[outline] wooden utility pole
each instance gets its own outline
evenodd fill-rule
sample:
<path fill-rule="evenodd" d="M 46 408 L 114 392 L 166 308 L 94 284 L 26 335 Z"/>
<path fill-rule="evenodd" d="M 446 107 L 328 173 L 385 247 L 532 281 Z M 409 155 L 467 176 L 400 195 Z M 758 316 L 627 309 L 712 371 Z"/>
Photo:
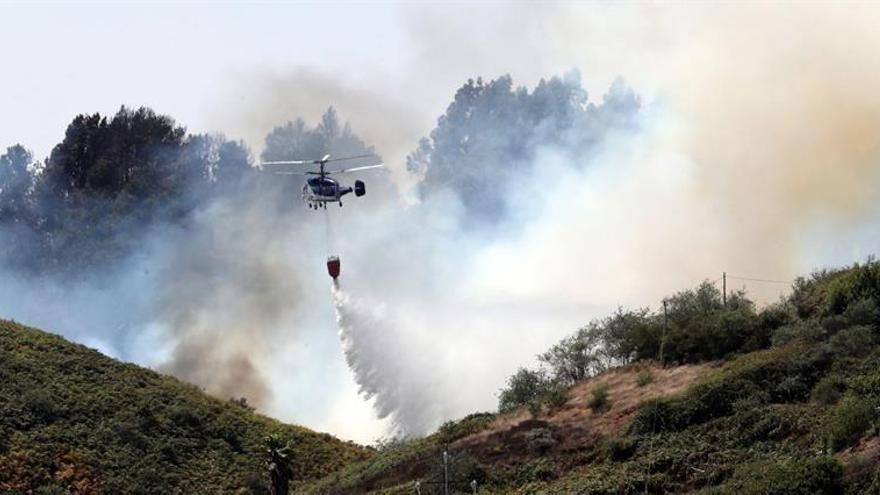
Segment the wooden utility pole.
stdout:
<path fill-rule="evenodd" d="M 664 362 L 664 351 L 666 340 L 667 328 L 668 324 L 667 305 L 666 299 L 663 299 L 663 305 L 664 319 L 663 334 L 661 340 L 659 354 L 659 358 L 661 365 L 661 367 L 665 367 Z"/>
<path fill-rule="evenodd" d="M 726 307 L 726 272 L 723 272 L 722 280 L 723 294 L 723 306 Z"/>

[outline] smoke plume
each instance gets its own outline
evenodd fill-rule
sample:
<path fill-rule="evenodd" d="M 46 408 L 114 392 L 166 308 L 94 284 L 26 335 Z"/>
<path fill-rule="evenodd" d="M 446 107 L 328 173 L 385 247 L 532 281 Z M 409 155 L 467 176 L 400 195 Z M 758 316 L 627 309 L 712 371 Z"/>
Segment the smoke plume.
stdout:
<path fill-rule="evenodd" d="M 162 290 L 156 305 L 158 321 L 175 332 L 176 344 L 162 370 L 202 386 L 209 392 L 220 397 L 244 397 L 256 407 L 265 408 L 271 392 L 259 367 L 260 359 L 283 334 L 279 331 L 296 308 L 300 299 L 299 274 L 292 262 L 286 235 L 278 233 L 289 230 L 289 224 L 283 223 L 283 216 L 270 215 L 266 202 L 259 201 L 249 204 L 220 200 L 200 214 L 181 242 L 173 242 L 174 252 L 161 268 Z"/>
<path fill-rule="evenodd" d="M 331 104 L 388 163 L 396 190 L 380 175 L 366 175 L 368 195 L 327 212 L 336 239 L 327 242 L 323 218 L 260 205 L 224 207 L 222 201 L 203 212 L 186 234 L 161 228 L 117 276 L 72 288 L 3 276 L 0 313 L 53 329 L 112 354 L 174 372 L 221 396 L 245 396 L 268 413 L 366 442 L 386 427 L 372 415 L 389 418 L 400 432 L 423 433 L 449 419 L 496 405 L 494 394 L 510 373 L 580 325 L 619 306 L 655 306 L 663 295 L 728 274 L 783 280 L 821 266 L 853 262 L 879 249 L 877 200 L 880 140 L 880 58 L 880 9 L 870 5 L 776 7 L 770 6 L 676 6 L 592 4 L 549 8 L 472 6 L 464 17 L 458 7 L 403 8 L 401 19 L 412 43 L 401 46 L 404 78 L 388 78 L 381 67 L 363 68 L 358 77 L 314 68 L 255 70 L 226 82 L 228 98 L 211 105 L 210 119 L 219 129 L 245 137 L 257 152 L 270 127 L 300 116 L 312 122 Z M 471 213 L 456 192 L 439 189 L 414 201 L 411 187 L 420 177 L 405 170 L 406 160 L 467 78 L 510 76 L 533 89 L 540 78 L 569 71 L 579 68 L 593 105 L 621 74 L 645 102 L 632 128 L 605 134 L 588 155 L 576 153 L 565 142 L 538 143 L 524 168 L 500 185 L 492 172 L 477 176 L 486 188 L 497 188 L 512 213 L 488 229 L 461 228 Z M 341 256 L 344 288 L 327 300 L 324 261 L 329 253 Z M 750 283 L 746 289 L 761 302 L 774 301 L 786 287 Z M 487 169 L 506 170 L 505 157 L 482 156 Z M 297 202 L 296 186 L 291 183 L 285 194 Z"/>

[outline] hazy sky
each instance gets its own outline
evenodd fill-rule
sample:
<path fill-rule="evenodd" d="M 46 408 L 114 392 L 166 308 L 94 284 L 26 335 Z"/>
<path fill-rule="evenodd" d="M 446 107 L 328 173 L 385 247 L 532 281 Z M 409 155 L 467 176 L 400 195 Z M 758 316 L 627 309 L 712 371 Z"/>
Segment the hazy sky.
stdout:
<path fill-rule="evenodd" d="M 517 2 L 402 4 L 387 2 L 245 3 L 167 2 L 0 3 L 0 50 L 5 68 L 0 87 L 0 147 L 20 142 L 44 157 L 62 137 L 65 127 L 78 112 L 113 113 L 120 105 L 149 106 L 178 120 L 193 132 L 220 131 L 258 147 L 267 127 L 301 115 L 312 119 L 331 102 L 345 107 L 344 94 L 370 88 L 406 107 L 407 142 L 392 143 L 410 150 L 448 104 L 456 88 L 468 77 L 495 77 L 510 72 L 519 84 L 534 84 L 538 78 L 560 73 L 589 61 L 585 86 L 595 94 L 602 93 L 612 79 L 629 67 L 620 61 L 619 45 L 610 50 L 606 43 L 631 45 L 639 50 L 638 67 L 658 49 L 656 37 L 630 37 L 630 30 L 651 29 L 652 19 L 604 25 L 622 14 L 598 3 L 571 13 L 566 5 Z M 297 70 L 320 75 L 340 86 L 335 94 L 310 102 L 315 109 L 296 107 L 257 126 L 236 121 L 243 113 L 266 112 L 279 106 L 276 100 L 268 110 L 255 101 L 268 89 L 266 81 L 274 79 L 295 88 Z M 599 41 L 586 46 L 571 41 L 572 32 L 580 32 L 581 25 Z M 344 118 L 359 110 L 340 108 Z"/>
<path fill-rule="evenodd" d="M 112 113 L 122 104 L 133 106 L 146 105 L 173 116 L 193 131 L 219 130 L 208 121 L 212 105 L 217 105 L 232 95 L 223 93 L 229 78 L 238 78 L 250 71 L 308 66 L 345 74 L 354 82 L 367 71 L 397 80 L 411 55 L 400 21 L 400 10 L 389 4 L 311 4 L 259 3 L 246 5 L 216 4 L 188 2 L 181 6 L 168 4 L 92 2 L 80 5 L 61 3 L 0 4 L 0 49 L 5 69 L 0 85 L 0 147 L 21 142 L 43 157 L 62 137 L 66 125 L 76 113 L 91 112 Z"/>

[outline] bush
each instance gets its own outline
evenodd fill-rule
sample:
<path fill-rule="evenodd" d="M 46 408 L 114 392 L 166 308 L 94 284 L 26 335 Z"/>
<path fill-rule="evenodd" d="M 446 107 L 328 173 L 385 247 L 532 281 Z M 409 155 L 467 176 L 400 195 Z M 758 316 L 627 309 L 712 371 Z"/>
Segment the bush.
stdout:
<path fill-rule="evenodd" d="M 528 405 L 532 403 L 538 402 L 541 397 L 547 393 L 552 383 L 547 379 L 546 374 L 543 370 L 532 371 L 526 368 L 520 368 L 515 374 L 508 378 L 507 387 L 501 390 L 499 396 L 499 412 L 508 412 L 519 407 Z"/>
<path fill-rule="evenodd" d="M 555 479 L 560 475 L 557 471 L 558 467 L 552 458 L 540 457 L 540 458 L 508 468 L 493 469 L 491 483 L 496 486 L 520 487 L 529 483 L 538 482 L 545 482 Z M 503 490 L 495 493 L 505 493 Z M 484 493 L 481 489 L 480 493 Z"/>
<path fill-rule="evenodd" d="M 699 362 L 723 358 L 735 353 L 754 350 L 764 347 L 769 343 L 768 331 L 758 325 L 759 320 L 750 304 L 741 304 L 737 307 L 717 308 L 709 311 L 687 315 L 685 319 L 679 318 L 670 326 L 664 353 L 664 360 L 676 362 Z"/>
<path fill-rule="evenodd" d="M 607 360 L 603 353 L 603 337 L 604 329 L 601 321 L 594 321 L 580 329 L 573 335 L 565 338 L 545 352 L 538 356 L 539 360 L 547 365 L 555 381 L 570 385 L 581 381 L 605 370 Z"/>
<path fill-rule="evenodd" d="M 563 406 L 568 400 L 567 389 L 559 384 L 554 384 L 547 393 L 544 398 L 544 400 L 551 409 L 557 409 Z"/>
<path fill-rule="evenodd" d="M 637 380 L 636 382 L 638 387 L 643 387 L 653 382 L 653 375 L 651 370 L 642 370 L 637 376 Z"/>
<path fill-rule="evenodd" d="M 769 402 L 791 402 L 805 399 L 815 383 L 830 363 L 828 356 L 822 352 L 817 352 L 816 347 L 803 344 L 795 344 L 782 348 L 772 349 L 742 356 L 725 366 L 723 370 L 708 380 L 690 388 L 683 396 L 668 400 L 664 405 L 652 404 L 651 408 L 641 408 L 633 422 L 641 433 L 653 432 L 657 427 L 669 430 L 675 430 L 731 414 L 736 403 L 746 401 L 762 404 Z"/>
<path fill-rule="evenodd" d="M 23 404 L 27 411 L 40 422 L 48 424 L 55 420 L 59 412 L 54 399 L 45 391 L 41 388 L 35 388 L 27 391 L 23 394 L 22 399 Z"/>
<path fill-rule="evenodd" d="M 850 325 L 876 325 L 880 320 L 880 310 L 878 310 L 877 302 L 875 299 L 865 298 L 849 304 L 843 314 Z"/>
<path fill-rule="evenodd" d="M 635 452 L 638 445 L 637 439 L 628 436 L 626 437 L 617 437 L 609 439 L 605 442 L 605 452 L 609 459 L 617 462 L 624 461 L 632 457 Z"/>
<path fill-rule="evenodd" d="M 828 342 L 828 347 L 832 354 L 839 357 L 852 357 L 863 356 L 871 352 L 875 346 L 877 338 L 873 327 L 860 325 L 844 329 L 833 335 Z"/>
<path fill-rule="evenodd" d="M 761 388 L 751 381 L 734 376 L 707 382 L 693 387 L 682 397 L 650 400 L 644 403 L 637 412 L 630 427 L 633 434 L 651 434 L 666 431 L 675 431 L 716 418 L 726 416 L 734 412 L 735 404 L 764 404 L 768 398 L 767 393 Z"/>
<path fill-rule="evenodd" d="M 553 431 L 548 428 L 540 427 L 528 431 L 526 434 L 526 439 L 528 448 L 531 452 L 543 455 L 557 444 L 557 442 L 553 435 Z"/>
<path fill-rule="evenodd" d="M 824 405 L 832 405 L 837 403 L 846 391 L 847 387 L 846 381 L 840 376 L 836 374 L 830 374 L 822 378 L 814 387 L 812 393 L 812 398 L 817 402 Z"/>
<path fill-rule="evenodd" d="M 821 319 L 821 325 L 824 330 L 826 335 L 833 335 L 842 330 L 850 326 L 849 320 L 842 315 L 834 315 Z"/>
<path fill-rule="evenodd" d="M 643 403 L 638 410 L 631 424 L 630 429 L 631 433 L 638 435 L 651 434 L 663 431 L 670 431 L 678 429 L 686 422 L 681 418 L 683 409 L 679 406 L 679 402 L 668 398 L 660 398 L 647 401 Z"/>
<path fill-rule="evenodd" d="M 766 331 L 772 332 L 774 330 L 783 326 L 791 324 L 797 321 L 796 311 L 792 304 L 785 302 L 781 302 L 764 307 L 758 315 L 758 326 Z"/>
<path fill-rule="evenodd" d="M 388 436 L 377 438 L 372 446 L 376 451 L 385 454 L 396 451 L 399 451 L 411 445 L 412 439 L 405 436 Z M 442 425 L 439 431 L 444 440 L 444 443 L 451 443 L 452 440 L 447 440 L 446 436 L 448 433 L 444 431 L 451 422 L 447 422 Z"/>
<path fill-rule="evenodd" d="M 590 397 L 588 401 L 588 405 L 592 409 L 594 413 L 600 413 L 605 411 L 610 408 L 609 393 L 609 388 L 607 384 L 600 384 L 593 388 L 590 393 Z"/>
<path fill-rule="evenodd" d="M 798 313 L 802 318 L 827 316 L 843 314 L 850 306 L 859 305 L 863 301 L 867 300 L 875 302 L 880 301 L 880 265 L 873 258 L 869 258 L 864 264 L 855 264 L 849 268 L 830 270 L 825 270 L 813 273 L 809 278 L 799 278 L 795 281 L 790 299 L 796 308 Z"/>
<path fill-rule="evenodd" d="M 442 424 L 438 431 L 444 443 L 451 443 L 459 439 L 481 430 L 487 426 L 491 421 L 495 419 L 496 415 L 492 413 L 475 413 L 467 416 L 459 421 L 448 421 Z M 409 442 L 409 440 L 403 438 L 399 439 L 393 438 L 387 441 L 395 444 L 401 442 Z"/>
<path fill-rule="evenodd" d="M 34 495 L 66 495 L 69 493 L 68 490 L 56 482 L 52 482 L 52 483 L 40 486 L 34 491 Z"/>
<path fill-rule="evenodd" d="M 808 320 L 781 327 L 773 331 L 771 338 L 771 344 L 775 347 L 781 347 L 789 344 L 797 340 L 804 340 L 810 342 L 814 342 L 822 340 L 826 336 L 826 331 L 819 323 L 814 320 Z"/>
<path fill-rule="evenodd" d="M 832 450 L 836 451 L 854 444 L 873 426 L 875 418 L 874 404 L 864 398 L 853 395 L 847 395 L 833 411 L 830 422 L 829 443 Z"/>
<path fill-rule="evenodd" d="M 716 492 L 721 493 L 767 495 L 833 494 L 843 493 L 843 467 L 834 457 L 819 457 L 810 459 L 752 464 L 737 470 L 732 478 Z"/>

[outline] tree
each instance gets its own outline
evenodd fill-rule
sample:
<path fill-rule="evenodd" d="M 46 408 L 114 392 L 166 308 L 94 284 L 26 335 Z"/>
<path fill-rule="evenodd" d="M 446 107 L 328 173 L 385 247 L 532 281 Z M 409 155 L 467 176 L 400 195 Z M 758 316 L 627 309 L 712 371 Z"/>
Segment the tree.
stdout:
<path fill-rule="evenodd" d="M 250 153 L 246 145 L 243 141 L 227 141 L 219 146 L 217 162 L 214 166 L 214 171 L 213 175 L 216 182 L 222 189 L 228 189 L 241 183 L 246 174 L 253 171 L 250 157 Z"/>
<path fill-rule="evenodd" d="M 58 192 L 70 194 L 77 190 L 112 197 L 124 192 L 142 200 L 153 196 L 163 188 L 172 174 L 177 156 L 184 142 L 185 129 L 176 125 L 170 117 L 157 114 L 144 106 L 134 111 L 123 106 L 110 120 L 98 114 L 77 116 L 68 127 L 63 141 L 53 149 L 47 162 L 43 175 L 48 184 Z"/>
<path fill-rule="evenodd" d="M 572 71 L 562 76 L 540 81 L 531 93 L 523 87 L 515 88 L 509 74 L 490 81 L 469 79 L 456 93 L 454 99 L 427 138 L 421 140 L 416 150 L 407 157 L 407 166 L 410 171 L 423 177 L 420 190 L 423 196 L 447 189 L 456 194 L 468 211 L 467 218 L 482 227 L 505 217 L 509 212 L 509 187 L 532 171 L 541 150 L 550 147 L 577 163 L 592 152 L 605 134 L 611 130 L 633 126 L 640 107 L 640 99 L 620 78 L 611 87 L 599 106 L 589 103 L 578 72 Z"/>
<path fill-rule="evenodd" d="M 600 321 L 594 321 L 580 329 L 573 335 L 564 339 L 539 356 L 539 360 L 548 365 L 555 379 L 566 385 L 571 385 L 603 371 L 607 368 L 607 357 L 602 346 L 603 336 L 605 330 Z"/>
<path fill-rule="evenodd" d="M 506 412 L 538 400 L 541 397 L 549 390 L 551 384 L 543 370 L 530 370 L 526 368 L 519 368 L 515 374 L 508 378 L 507 388 L 501 390 L 499 397 L 499 411 Z"/>
<path fill-rule="evenodd" d="M 660 344 L 662 336 L 662 322 L 646 308 L 634 310 L 627 310 L 619 308 L 614 314 L 603 320 L 603 343 L 604 351 L 608 356 L 609 360 L 617 364 L 627 364 L 634 360 L 650 359 L 658 357 Z"/>
<path fill-rule="evenodd" d="M 9 223 L 18 222 L 26 220 L 29 204 L 29 200 L 34 181 L 33 173 L 30 167 L 32 163 L 32 154 L 22 146 L 18 144 L 6 149 L 6 153 L 0 156 L 0 225 Z"/>
<path fill-rule="evenodd" d="M 313 128 L 308 127 L 302 119 L 288 122 L 275 128 L 266 136 L 264 149 L 261 155 L 262 161 L 312 159 L 316 159 L 328 154 L 339 157 L 371 154 L 375 151 L 355 135 L 348 124 L 340 125 L 338 115 L 333 107 L 329 107 L 327 111 L 322 115 L 321 122 Z M 356 161 L 346 163 L 347 166 L 374 163 L 369 159 L 365 159 L 362 164 Z"/>

